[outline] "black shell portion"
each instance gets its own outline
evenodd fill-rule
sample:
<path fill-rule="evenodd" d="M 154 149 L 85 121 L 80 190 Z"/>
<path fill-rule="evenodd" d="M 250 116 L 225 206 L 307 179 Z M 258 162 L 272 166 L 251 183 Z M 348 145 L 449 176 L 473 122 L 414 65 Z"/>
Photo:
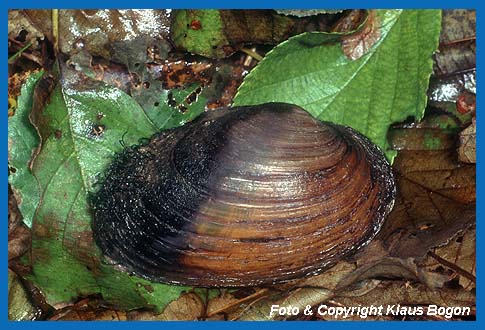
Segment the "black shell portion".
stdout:
<path fill-rule="evenodd" d="M 369 242 L 379 230 L 386 216 L 392 209 L 395 197 L 395 185 L 390 166 L 381 151 L 365 137 L 349 128 L 316 120 L 298 106 L 280 103 L 270 103 L 261 105 L 228 109 L 207 113 L 185 126 L 155 135 L 147 144 L 126 149 L 111 165 L 98 193 L 93 198 L 94 221 L 93 226 L 94 238 L 104 254 L 127 271 L 154 281 L 197 286 L 251 286 L 281 282 L 316 273 Z"/>

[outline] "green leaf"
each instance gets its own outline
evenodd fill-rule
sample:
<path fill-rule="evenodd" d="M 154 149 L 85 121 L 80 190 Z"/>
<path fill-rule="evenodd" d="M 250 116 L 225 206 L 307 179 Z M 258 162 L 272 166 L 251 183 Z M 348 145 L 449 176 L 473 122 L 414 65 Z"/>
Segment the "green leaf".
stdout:
<path fill-rule="evenodd" d="M 158 129 L 149 119 L 141 107 L 128 95 L 117 89 L 81 76 L 69 77 L 67 71 L 50 96 L 50 102 L 45 107 L 33 105 L 36 110 L 32 115 L 41 137 L 41 148 L 31 169 L 40 184 L 41 200 L 34 217 L 32 232 L 32 274 L 30 278 L 45 294 L 48 303 L 53 305 L 69 302 L 83 296 L 100 293 L 108 303 L 122 309 L 129 309 L 152 306 L 159 310 L 167 303 L 177 297 L 184 288 L 155 283 L 121 272 L 112 265 L 107 265 L 92 238 L 91 224 L 92 220 L 87 193 L 96 190 L 96 184 L 107 166 L 123 147 L 121 141 L 128 145 L 134 144 L 141 138 L 148 138 Z"/>
<path fill-rule="evenodd" d="M 29 114 L 32 107 L 34 87 L 44 73 L 40 71 L 31 75 L 26 81 L 21 89 L 21 94 L 18 98 L 17 102 L 18 106 L 14 116 L 10 117 L 8 121 L 8 137 L 9 161 L 10 173 L 8 179 L 18 199 L 18 205 L 23 217 L 24 223 L 30 228 L 32 224 L 32 218 L 40 198 L 38 183 L 28 167 L 34 150 L 38 147 L 39 142 L 39 138 L 37 133 L 29 120 Z"/>
<path fill-rule="evenodd" d="M 193 53 L 209 57 L 220 58 L 225 57 L 225 53 L 221 46 L 230 44 L 223 31 L 223 25 L 219 10 L 180 10 L 175 12 L 172 29 L 172 39 L 177 48 L 184 48 Z M 192 22 L 198 22 L 203 29 L 194 29 L 190 28 Z"/>
<path fill-rule="evenodd" d="M 178 88 L 170 90 L 161 88 L 161 83 L 155 80 L 151 82 L 151 90 L 148 94 L 145 90 L 141 92 L 137 91 L 132 92 L 132 97 L 141 105 L 147 116 L 159 129 L 166 129 L 181 126 L 195 118 L 203 112 L 207 103 L 207 97 L 201 94 L 202 86 L 199 84 L 191 84 L 182 88 Z"/>
<path fill-rule="evenodd" d="M 275 44 L 288 38 L 291 33 L 296 21 L 283 15 L 279 15 L 270 10 L 176 10 L 173 15 L 172 32 L 172 39 L 176 48 L 183 49 L 195 54 L 213 58 L 223 58 L 229 56 L 246 44 Z"/>
<path fill-rule="evenodd" d="M 390 149 L 386 136 L 389 126 L 393 123 L 413 116 L 419 121 L 423 116 L 427 99 L 426 92 L 432 69 L 432 60 L 431 56 L 438 46 L 441 18 L 441 10 L 378 10 L 377 15 L 380 26 L 380 39 L 367 53 L 357 60 L 350 60 L 342 52 L 340 43 L 328 42 L 333 36 L 325 33 L 306 33 L 292 38 L 274 48 L 248 76 L 240 87 L 234 101 L 234 105 L 250 105 L 276 101 L 296 104 L 304 108 L 317 118 L 353 127 L 368 137 L 380 147 L 392 162 L 396 152 Z"/>

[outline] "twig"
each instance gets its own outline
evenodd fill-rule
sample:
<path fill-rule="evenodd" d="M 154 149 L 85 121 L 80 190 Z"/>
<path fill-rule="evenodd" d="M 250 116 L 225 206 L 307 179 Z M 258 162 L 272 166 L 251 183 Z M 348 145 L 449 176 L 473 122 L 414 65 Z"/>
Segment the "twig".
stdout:
<path fill-rule="evenodd" d="M 207 313 L 207 317 L 210 317 L 222 312 L 235 306 L 250 300 L 257 298 L 261 298 L 270 290 L 266 289 L 263 289 L 256 292 L 255 293 L 237 301 L 222 307 L 214 311 Z"/>
<path fill-rule="evenodd" d="M 439 47 L 446 47 L 461 43 L 472 41 L 476 41 L 476 36 L 472 36 L 470 37 L 466 37 L 459 39 L 446 42 L 440 43 Z"/>
<path fill-rule="evenodd" d="M 255 50 L 250 49 L 246 48 L 241 48 L 241 52 L 242 51 L 253 58 L 258 61 L 262 61 L 263 59 L 263 57 L 257 53 L 256 54 Z"/>
<path fill-rule="evenodd" d="M 448 261 L 431 251 L 427 253 L 433 258 L 443 265 L 453 270 L 457 273 L 463 276 L 473 282 L 476 283 L 476 278 L 474 275 L 455 264 Z"/>
<path fill-rule="evenodd" d="M 52 9 L 52 31 L 54 47 L 54 50 L 56 54 L 58 53 L 59 49 L 58 39 L 59 35 L 59 10 L 57 9 Z"/>
<path fill-rule="evenodd" d="M 8 64 L 12 64 L 17 58 L 18 57 L 27 49 L 32 45 L 32 42 L 29 42 L 17 52 L 8 59 Z"/>

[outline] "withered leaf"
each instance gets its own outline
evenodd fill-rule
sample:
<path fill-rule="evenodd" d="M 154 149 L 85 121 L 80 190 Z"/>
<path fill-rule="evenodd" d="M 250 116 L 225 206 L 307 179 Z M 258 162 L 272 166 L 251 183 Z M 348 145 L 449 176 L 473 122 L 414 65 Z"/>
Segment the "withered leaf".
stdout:
<path fill-rule="evenodd" d="M 127 321 L 127 313 L 120 311 L 108 309 L 100 306 L 100 302 L 94 299 L 84 299 L 73 305 L 57 310 L 54 314 L 49 320 L 66 321 L 91 321 L 95 320 L 112 321 Z"/>
<path fill-rule="evenodd" d="M 429 288 L 425 285 L 416 283 L 408 283 L 397 281 L 382 281 L 376 288 L 359 297 L 353 296 L 347 297 L 343 294 L 331 301 L 338 305 L 347 306 L 377 306 L 381 305 L 386 306 L 395 306 L 398 304 L 405 306 L 425 306 L 430 304 L 434 304 L 440 306 L 474 306 L 475 302 L 475 298 L 474 294 L 462 289 L 450 288 L 443 288 L 439 290 L 434 290 Z M 403 319 L 403 316 L 397 316 L 393 319 Z M 429 319 L 429 316 L 425 316 L 424 319 Z M 370 317 L 367 319 L 374 319 L 374 317 Z"/>
<path fill-rule="evenodd" d="M 354 271 L 340 281 L 336 289 L 341 290 L 352 285 L 354 283 L 367 279 L 382 278 L 408 280 L 415 281 L 419 281 L 434 289 L 436 288 L 440 288 L 444 285 L 445 281 L 449 280 L 448 276 L 428 272 L 423 269 L 420 269 L 412 258 L 405 259 L 389 257 L 385 257 L 372 263 L 365 264 Z"/>
<path fill-rule="evenodd" d="M 8 260 L 18 257 L 22 255 L 27 252 L 30 247 L 31 241 L 31 232 L 26 226 L 21 224 L 14 229 L 9 235 L 8 240 Z"/>
<path fill-rule="evenodd" d="M 44 33 L 34 26 L 29 18 L 25 14 L 22 10 L 9 10 L 8 15 L 8 37 L 13 39 L 20 38 L 25 38 L 25 42 L 31 42 L 36 43 L 37 38 L 41 39 L 44 38 Z"/>
<path fill-rule="evenodd" d="M 223 292 L 222 294 L 209 300 L 207 307 L 207 319 L 212 320 L 220 320 L 224 319 L 227 314 L 227 319 L 231 319 L 231 315 L 230 312 L 235 310 L 240 304 L 240 300 L 235 297 L 229 292 Z"/>
<path fill-rule="evenodd" d="M 466 290 L 473 290 L 476 286 L 475 280 L 476 270 L 476 232 L 475 228 L 469 228 L 464 234 L 459 236 L 455 239 L 450 241 L 447 245 L 435 249 L 434 254 L 445 261 L 445 263 L 432 256 L 428 256 L 423 262 L 421 266 L 433 271 L 442 268 L 448 268 L 448 262 L 452 266 L 451 271 L 458 276 L 458 284 Z"/>
<path fill-rule="evenodd" d="M 476 163 L 476 121 L 473 117 L 472 123 L 459 134 L 460 144 L 458 149 L 458 153 L 459 161 L 466 163 Z"/>
<path fill-rule="evenodd" d="M 454 10 L 444 10 L 442 18 L 442 29 L 440 39 L 440 44 L 439 51 L 435 55 L 435 72 L 440 75 L 444 75 L 471 69 L 476 67 L 475 43 L 476 37 L 476 10 L 470 10 L 456 9 Z"/>
<path fill-rule="evenodd" d="M 159 64 L 152 64 L 147 67 L 148 72 L 152 77 L 153 79 L 161 81 L 164 88 L 167 89 L 180 88 L 186 85 L 197 82 L 200 83 L 205 84 L 209 83 L 212 76 L 215 70 L 212 63 L 206 60 L 202 61 L 192 61 L 190 62 L 182 60 L 176 61 L 169 61 Z"/>
<path fill-rule="evenodd" d="M 381 34 L 380 33 L 379 26 L 380 24 L 379 19 L 375 10 L 370 10 L 368 14 L 367 19 L 364 24 L 362 28 L 353 33 L 349 35 L 343 36 L 341 42 L 342 50 L 347 57 L 352 60 L 356 60 L 363 56 L 379 39 Z"/>
<path fill-rule="evenodd" d="M 346 15 L 340 18 L 332 28 L 330 32 L 345 33 L 351 33 L 358 29 L 360 25 L 364 22 L 366 22 L 368 13 L 366 10 L 361 10 L 355 9 L 349 11 Z"/>
<path fill-rule="evenodd" d="M 270 313 L 272 305 L 293 306 L 303 309 L 308 305 L 315 305 L 331 298 L 335 295 L 335 289 L 342 278 L 356 268 L 354 264 L 342 261 L 330 269 L 319 275 L 293 283 L 294 289 L 289 288 L 281 293 L 275 290 L 268 294 L 268 297 L 259 301 L 242 312 L 238 320 L 266 320 L 283 319 L 283 317 L 273 313 L 273 315 Z"/>
<path fill-rule="evenodd" d="M 154 42 L 162 46 L 163 42 L 169 35 L 170 17 L 169 11 L 163 10 L 142 9 L 140 10 L 59 10 L 59 28 L 62 32 L 59 36 L 60 49 L 63 53 L 68 54 L 77 49 L 86 47 L 92 55 L 100 56 L 109 59 L 113 56 L 125 61 L 128 66 L 146 58 L 147 48 Z M 48 36 L 52 36 L 51 15 L 51 10 L 23 10 L 24 15 L 44 34 Z M 124 45 L 120 51 L 120 42 Z M 137 48 L 129 47 L 137 45 Z"/>
<path fill-rule="evenodd" d="M 388 248 L 390 255 L 402 258 L 413 257 L 423 257 L 431 248 L 445 244 L 455 235 L 475 222 L 475 166 L 458 162 L 454 142 L 456 138 L 456 131 L 452 129 L 440 129 L 440 121 L 433 120 L 434 116 L 429 116 L 419 125 L 403 125 L 394 129 L 390 133 L 390 138 L 392 145 L 400 151 L 393 165 L 398 188 L 398 197 L 393 211 L 387 219 L 381 232 L 378 236 Z"/>
<path fill-rule="evenodd" d="M 176 300 L 168 304 L 160 316 L 160 320 L 196 320 L 203 316 L 204 309 L 204 305 L 202 301 L 198 295 L 194 293 L 186 293 L 188 294 L 183 294 Z"/>

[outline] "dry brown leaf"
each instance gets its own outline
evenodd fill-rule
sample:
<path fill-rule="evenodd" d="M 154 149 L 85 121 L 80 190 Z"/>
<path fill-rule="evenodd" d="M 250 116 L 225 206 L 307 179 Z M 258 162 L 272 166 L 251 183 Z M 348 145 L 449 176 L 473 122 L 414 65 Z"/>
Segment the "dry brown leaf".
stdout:
<path fill-rule="evenodd" d="M 215 69 L 212 62 L 207 60 L 190 62 L 183 60 L 179 60 L 175 61 L 165 61 L 160 64 L 151 64 L 146 67 L 151 76 L 156 80 L 161 80 L 163 88 L 167 89 L 180 88 L 192 83 L 196 83 L 206 84 L 210 82 L 211 78 L 215 74 Z"/>
<path fill-rule="evenodd" d="M 430 304 L 434 304 L 438 306 L 466 306 L 473 307 L 472 312 L 474 311 L 475 301 L 475 295 L 471 292 L 458 288 L 443 288 L 439 290 L 433 290 L 422 284 L 397 281 L 382 281 L 375 289 L 370 291 L 363 295 L 357 297 L 353 295 L 349 297 L 345 296 L 344 293 L 340 296 L 333 299 L 332 301 L 343 306 L 376 306 L 383 305 L 387 310 L 387 306 L 394 306 L 398 305 L 405 306 L 425 306 Z M 395 319 L 403 319 L 403 316 L 398 315 L 393 317 Z"/>
<path fill-rule="evenodd" d="M 8 193 L 9 191 L 8 200 L 8 260 L 13 259 L 22 255 L 29 250 L 31 242 L 31 232 L 22 222 L 22 217 L 18 208 L 16 199 L 13 192 L 9 186 Z"/>
<path fill-rule="evenodd" d="M 209 300 L 207 307 L 207 320 L 218 320 L 231 319 L 232 314 L 230 312 L 235 310 L 240 304 L 240 299 L 235 298 L 233 295 L 227 292 L 223 292 L 221 295 Z"/>
<path fill-rule="evenodd" d="M 8 240 L 8 260 L 16 258 L 22 255 L 27 252 L 30 247 L 31 239 L 31 233 L 29 229 L 24 225 L 16 226 L 16 229 L 9 233 Z"/>
<path fill-rule="evenodd" d="M 203 316 L 204 312 L 204 305 L 201 299 L 197 294 L 193 293 L 187 293 L 181 295 L 177 300 L 173 301 L 167 305 L 161 314 L 159 320 L 197 320 Z"/>
<path fill-rule="evenodd" d="M 36 48 L 36 38 L 44 39 L 44 33 L 35 27 L 22 10 L 9 10 L 8 15 L 8 37 L 12 39 L 20 38 L 25 40 L 25 42 L 33 42 Z"/>
<path fill-rule="evenodd" d="M 468 230 L 462 235 L 451 241 L 446 245 L 435 249 L 433 253 L 451 264 L 451 270 L 455 276 L 459 276 L 458 282 L 465 290 L 471 290 L 477 286 L 473 278 L 476 276 L 476 231 L 474 227 Z M 434 270 L 442 268 L 448 268 L 447 263 L 440 262 L 436 257 L 428 256 L 422 264 L 422 266 L 434 271 Z"/>
<path fill-rule="evenodd" d="M 440 37 L 440 44 L 439 51 L 435 55 L 436 72 L 441 75 L 454 73 L 475 68 L 476 64 L 475 46 L 476 34 L 476 10 L 456 9 L 454 10 L 444 10 L 442 18 L 442 29 Z"/>
<path fill-rule="evenodd" d="M 22 222 L 22 217 L 19 209 L 18 208 L 17 199 L 9 185 L 8 190 L 8 232 L 9 234 L 15 230 Z"/>
<path fill-rule="evenodd" d="M 12 75 L 8 77 L 8 97 L 10 98 L 17 99 L 21 93 L 21 89 L 24 84 L 28 78 L 34 74 L 36 74 L 39 70 L 35 69 L 37 70 L 19 72 Z M 14 114 L 10 114 L 8 115 L 12 115 Z"/>
<path fill-rule="evenodd" d="M 289 315 L 283 316 L 276 314 L 271 314 L 271 306 L 274 305 L 298 307 L 301 311 L 308 305 L 315 305 L 330 298 L 335 294 L 334 290 L 340 280 L 356 268 L 354 264 L 342 261 L 322 274 L 293 283 L 293 289 L 289 289 L 281 294 L 274 290 L 266 298 L 259 301 L 242 312 L 237 320 L 266 320 L 287 319 Z"/>
<path fill-rule="evenodd" d="M 418 267 L 412 258 L 403 259 L 390 257 L 386 257 L 379 260 L 360 267 L 351 273 L 339 282 L 336 291 L 340 291 L 348 287 L 355 283 L 368 279 L 382 278 L 418 281 L 425 284 L 432 289 L 441 288 L 450 277 L 426 271 Z"/>
<path fill-rule="evenodd" d="M 333 33 L 337 32 L 338 33 L 348 33 L 356 30 L 362 23 L 366 21 L 367 15 L 367 11 L 365 10 L 354 9 L 349 11 L 346 15 L 340 18 L 332 28 L 331 31 Z"/>
<path fill-rule="evenodd" d="M 94 298 L 89 298 L 83 299 L 72 305 L 57 309 L 49 319 L 50 320 L 75 321 L 90 321 L 94 320 L 115 321 L 123 321 L 127 320 L 127 313 L 125 312 L 108 309 L 102 306 L 102 302 L 98 299 L 93 297 Z"/>
<path fill-rule="evenodd" d="M 476 163 L 476 121 L 473 117 L 472 123 L 460 133 L 459 137 L 460 139 L 460 145 L 458 149 L 458 153 L 459 161 L 466 163 Z"/>
<path fill-rule="evenodd" d="M 442 287 L 449 277 L 419 268 L 411 258 L 403 259 L 387 257 L 379 259 L 372 263 L 367 263 L 356 269 L 353 263 L 341 262 L 323 274 L 298 282 L 290 292 L 279 295 L 274 294 L 256 304 L 242 313 L 238 320 L 279 320 L 291 318 L 293 315 L 281 315 L 271 312 L 272 305 L 297 308 L 300 312 L 295 316 L 300 317 L 306 306 L 316 306 L 341 296 L 350 297 L 360 297 L 365 295 L 369 292 L 378 290 L 381 295 L 386 296 L 387 292 L 380 289 L 381 280 L 376 280 L 375 278 L 407 279 L 413 281 L 420 281 L 432 288 Z M 359 303 L 349 303 L 349 306 L 357 306 Z M 367 254 L 363 250 L 362 259 Z M 374 250 L 370 248 L 368 256 Z"/>
<path fill-rule="evenodd" d="M 85 307 L 80 309 L 72 308 L 67 308 L 63 309 L 58 312 L 51 318 L 48 320 L 55 321 L 53 320 L 62 321 L 122 321 L 126 321 L 127 317 L 126 312 L 124 312 L 99 308 L 95 309 Z"/>
<path fill-rule="evenodd" d="M 475 166 L 458 162 L 453 142 L 456 138 L 456 133 L 451 130 L 440 129 L 441 119 L 429 115 L 426 120 L 417 125 L 404 125 L 391 131 L 390 136 L 391 143 L 400 150 L 393 166 L 395 172 L 398 189 L 398 195 L 394 209 L 386 221 L 378 237 L 383 241 L 391 256 L 402 258 L 413 257 L 423 257 L 431 248 L 445 244 L 459 232 L 464 230 L 475 222 L 475 188 L 476 173 Z"/>
<path fill-rule="evenodd" d="M 363 27 L 354 33 L 342 37 L 341 42 L 343 52 L 349 59 L 354 60 L 358 59 L 368 52 L 369 49 L 378 41 L 380 37 L 379 22 L 376 10 L 369 10 L 368 16 L 366 21 Z"/>
<path fill-rule="evenodd" d="M 154 311 L 140 310 L 134 310 L 136 311 L 131 311 L 127 313 L 127 320 L 132 321 L 159 321 L 160 319 L 160 315 L 155 313 Z"/>

